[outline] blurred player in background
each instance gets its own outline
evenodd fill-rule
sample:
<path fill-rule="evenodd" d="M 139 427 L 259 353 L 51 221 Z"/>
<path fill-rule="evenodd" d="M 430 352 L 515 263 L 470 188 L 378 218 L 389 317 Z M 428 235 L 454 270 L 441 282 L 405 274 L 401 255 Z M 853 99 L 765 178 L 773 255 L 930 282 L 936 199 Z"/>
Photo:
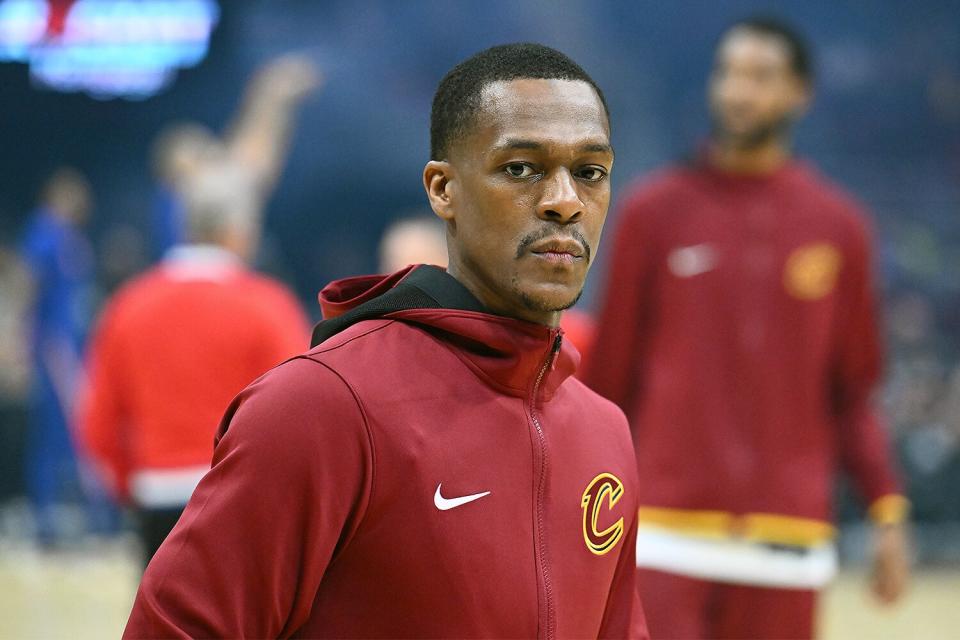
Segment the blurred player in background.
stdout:
<path fill-rule="evenodd" d="M 90 385 L 80 416 L 82 442 L 118 498 L 135 508 L 147 561 L 176 522 L 198 481 L 209 468 L 217 422 L 232 398 L 255 378 L 308 345 L 308 322 L 293 294 L 279 283 L 250 271 L 243 263 L 251 257 L 259 236 L 261 195 L 244 168 L 228 162 L 207 162 L 182 183 L 187 243 L 173 246 L 159 265 L 123 287 L 109 302 L 95 334 L 91 352 Z"/>
<path fill-rule="evenodd" d="M 29 406 L 30 422 L 27 455 L 27 491 L 34 513 L 38 541 L 45 546 L 56 543 L 61 534 L 55 513 L 57 503 L 79 497 L 80 484 L 69 419 L 82 370 L 82 350 L 91 314 L 94 262 L 92 247 L 82 230 L 89 217 L 93 203 L 91 189 L 85 177 L 73 168 L 60 168 L 48 179 L 42 190 L 39 207 L 32 217 L 21 242 L 20 254 L 30 273 L 31 302 L 30 307 L 32 378 Z"/>
<path fill-rule="evenodd" d="M 201 124 L 193 122 L 176 123 L 161 131 L 154 142 L 152 164 L 157 187 L 154 198 L 153 237 L 156 255 L 160 256 L 172 246 L 182 241 L 184 230 L 181 186 L 204 163 L 218 158 L 233 163 L 245 172 L 265 203 L 279 178 L 289 149 L 297 112 L 304 99 L 319 87 L 322 79 L 319 70 L 309 59 L 297 54 L 288 54 L 270 61 L 255 73 L 246 90 L 242 104 L 221 138 Z"/>
<path fill-rule="evenodd" d="M 715 130 L 700 156 L 632 188 L 624 199 L 596 342 L 586 378 L 593 388 L 622 406 L 631 421 L 642 481 L 638 548 L 639 586 L 652 636 L 673 638 L 742 637 L 809 637 L 813 634 L 816 593 L 835 573 L 831 501 L 837 469 L 850 472 L 875 522 L 873 591 L 882 602 L 894 602 L 903 592 L 909 569 L 905 525 L 907 509 L 889 458 L 887 438 L 871 403 L 881 370 L 869 223 L 858 205 L 809 165 L 791 158 L 791 128 L 811 102 L 813 78 L 806 44 L 790 27 L 770 19 L 736 22 L 720 39 L 708 91 Z"/>
<path fill-rule="evenodd" d="M 447 268 L 447 258 L 446 232 L 443 222 L 430 211 L 420 214 L 401 218 L 391 223 L 384 231 L 379 247 L 379 268 L 381 273 L 393 273 L 412 264 L 430 264 Z"/>

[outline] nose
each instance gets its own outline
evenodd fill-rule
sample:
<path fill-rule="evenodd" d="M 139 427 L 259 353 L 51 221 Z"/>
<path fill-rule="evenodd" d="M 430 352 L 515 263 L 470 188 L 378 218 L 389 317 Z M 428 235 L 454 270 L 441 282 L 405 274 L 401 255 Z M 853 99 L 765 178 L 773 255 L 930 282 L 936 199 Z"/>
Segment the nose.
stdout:
<path fill-rule="evenodd" d="M 577 193 L 575 179 L 567 168 L 561 168 L 546 176 L 542 182 L 543 189 L 537 210 L 538 216 L 542 219 L 562 223 L 577 222 L 583 215 L 584 204 Z"/>
<path fill-rule="evenodd" d="M 725 105 L 740 108 L 750 106 L 753 100 L 756 89 L 756 83 L 744 74 L 740 73 L 727 73 L 717 80 L 715 88 L 716 97 Z"/>

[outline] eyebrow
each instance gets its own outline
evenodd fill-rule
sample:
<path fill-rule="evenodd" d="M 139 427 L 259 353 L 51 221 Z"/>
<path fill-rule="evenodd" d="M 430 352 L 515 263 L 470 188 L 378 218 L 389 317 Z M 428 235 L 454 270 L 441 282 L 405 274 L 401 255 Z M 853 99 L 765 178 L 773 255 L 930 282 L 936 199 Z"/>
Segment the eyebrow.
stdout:
<path fill-rule="evenodd" d="M 537 141 L 524 139 L 507 139 L 504 143 L 496 146 L 495 150 L 541 150 L 546 146 Z M 578 148 L 582 152 L 609 153 L 613 154 L 612 146 L 608 143 L 587 143 Z"/>
<path fill-rule="evenodd" d="M 612 146 L 608 143 L 589 143 L 580 147 L 580 151 L 591 152 L 601 152 L 599 153 L 607 152 L 613 154 Z"/>
<path fill-rule="evenodd" d="M 522 150 L 540 150 L 544 148 L 544 145 L 536 141 L 521 139 L 508 139 L 496 147 L 497 150 L 521 149 Z"/>

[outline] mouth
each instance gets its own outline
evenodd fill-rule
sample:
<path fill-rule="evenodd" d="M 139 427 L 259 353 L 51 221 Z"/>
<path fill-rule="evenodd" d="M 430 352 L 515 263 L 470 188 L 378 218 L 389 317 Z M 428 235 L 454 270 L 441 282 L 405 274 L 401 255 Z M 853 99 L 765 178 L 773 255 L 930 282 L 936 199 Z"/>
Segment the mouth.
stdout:
<path fill-rule="evenodd" d="M 536 257 L 552 263 L 561 264 L 572 264 L 584 260 L 586 253 L 584 247 L 580 243 L 573 239 L 557 238 L 548 238 L 532 245 L 529 250 Z"/>
<path fill-rule="evenodd" d="M 729 111 L 721 115 L 720 119 L 723 125 L 728 128 L 737 129 L 749 128 L 754 125 L 756 119 L 751 113 L 745 112 Z"/>

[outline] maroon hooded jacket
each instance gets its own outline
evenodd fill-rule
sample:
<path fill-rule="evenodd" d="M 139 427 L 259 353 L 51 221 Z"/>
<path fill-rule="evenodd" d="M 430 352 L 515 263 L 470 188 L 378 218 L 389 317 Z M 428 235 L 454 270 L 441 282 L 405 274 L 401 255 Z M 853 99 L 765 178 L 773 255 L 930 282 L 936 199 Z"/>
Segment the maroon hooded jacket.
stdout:
<path fill-rule="evenodd" d="M 200 483 L 180 521 L 146 570 L 125 633 L 125 637 L 644 637 L 647 632 L 634 590 L 637 480 L 629 433 L 623 413 L 572 377 L 579 357 L 556 329 L 488 314 L 465 288 L 439 268 L 417 266 L 389 277 L 354 278 L 331 284 L 320 296 L 326 318 L 315 331 L 315 348 L 267 373 L 235 398 L 221 424 L 211 470 Z"/>
<path fill-rule="evenodd" d="M 622 206 L 598 334 L 585 379 L 590 386 L 625 409 L 633 427 L 640 473 L 657 480 L 641 487 L 641 529 L 650 523 L 675 529 L 722 533 L 775 544 L 815 545 L 830 539 L 834 474 L 842 466 L 851 473 L 863 496 L 875 507 L 897 504 L 898 485 L 885 435 L 872 401 L 882 364 L 867 218 L 852 200 L 804 162 L 791 162 L 769 177 L 736 176 L 717 171 L 702 161 L 667 171 L 630 188 Z"/>

